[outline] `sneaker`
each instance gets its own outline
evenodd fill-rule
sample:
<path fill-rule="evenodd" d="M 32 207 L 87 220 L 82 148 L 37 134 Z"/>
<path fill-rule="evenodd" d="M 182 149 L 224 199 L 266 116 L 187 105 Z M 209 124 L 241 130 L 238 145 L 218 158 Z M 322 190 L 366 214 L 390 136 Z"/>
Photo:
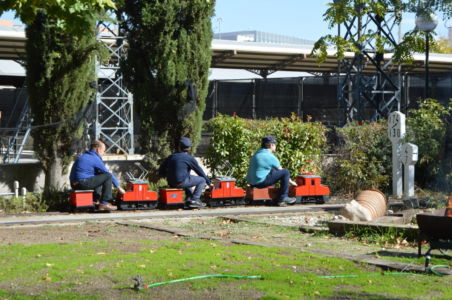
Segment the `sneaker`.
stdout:
<path fill-rule="evenodd" d="M 98 208 L 99 210 L 108 211 L 113 211 L 117 210 L 117 207 L 109 203 L 105 204 L 99 204 L 99 208 Z"/>
<path fill-rule="evenodd" d="M 206 206 L 206 203 L 204 203 L 199 200 L 192 200 L 187 202 L 188 207 L 193 208 L 201 208 Z"/>
<path fill-rule="evenodd" d="M 279 200 L 281 201 L 278 202 L 283 202 L 287 204 L 294 204 L 296 202 L 296 198 L 294 197 L 285 197 Z"/>
<path fill-rule="evenodd" d="M 282 207 L 288 206 L 287 205 L 287 203 L 283 201 L 279 201 L 278 203 L 277 201 L 277 206 Z"/>

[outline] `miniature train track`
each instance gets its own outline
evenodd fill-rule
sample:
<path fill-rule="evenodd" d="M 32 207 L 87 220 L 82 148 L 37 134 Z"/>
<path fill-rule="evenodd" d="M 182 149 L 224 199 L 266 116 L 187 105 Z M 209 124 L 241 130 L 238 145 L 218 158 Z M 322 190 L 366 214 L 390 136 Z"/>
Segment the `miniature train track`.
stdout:
<path fill-rule="evenodd" d="M 114 221 L 132 219 L 146 219 L 169 218 L 193 217 L 232 216 L 244 215 L 267 214 L 281 214 L 318 211 L 332 211 L 339 210 L 344 205 L 334 204 L 325 204 L 323 205 L 297 205 L 284 207 L 264 206 L 246 206 L 219 208 L 209 208 L 194 210 L 156 210 L 142 211 L 120 211 L 101 213 L 44 213 L 22 214 L 13 214 L 0 216 L 0 226 L 25 225 L 56 224 L 73 223 L 92 221 Z"/>

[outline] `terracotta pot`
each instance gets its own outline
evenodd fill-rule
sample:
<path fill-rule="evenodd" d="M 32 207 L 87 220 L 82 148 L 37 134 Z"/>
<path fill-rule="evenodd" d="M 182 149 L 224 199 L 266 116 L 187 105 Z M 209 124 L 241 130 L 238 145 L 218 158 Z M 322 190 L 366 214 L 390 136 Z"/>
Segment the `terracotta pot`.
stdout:
<path fill-rule="evenodd" d="M 368 209 L 373 220 L 379 217 L 386 215 L 387 211 L 387 200 L 385 196 L 381 191 L 377 190 L 363 190 L 357 195 L 356 200 L 359 204 Z"/>

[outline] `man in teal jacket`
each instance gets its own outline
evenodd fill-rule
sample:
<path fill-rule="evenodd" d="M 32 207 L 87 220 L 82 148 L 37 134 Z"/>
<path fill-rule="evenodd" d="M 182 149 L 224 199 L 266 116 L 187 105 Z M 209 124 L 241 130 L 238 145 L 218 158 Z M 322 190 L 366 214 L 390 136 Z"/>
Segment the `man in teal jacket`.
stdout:
<path fill-rule="evenodd" d="M 265 136 L 262 140 L 261 148 L 255 152 L 251 159 L 248 171 L 247 178 L 248 183 L 253 187 L 260 188 L 264 188 L 273 185 L 279 181 L 281 193 L 278 199 L 276 199 L 276 204 L 279 206 L 284 206 L 295 203 L 296 199 L 288 196 L 289 184 L 295 185 L 297 184 L 290 179 L 290 174 L 288 170 L 282 168 L 279 161 L 273 153 L 276 151 L 276 138 L 273 136 Z"/>

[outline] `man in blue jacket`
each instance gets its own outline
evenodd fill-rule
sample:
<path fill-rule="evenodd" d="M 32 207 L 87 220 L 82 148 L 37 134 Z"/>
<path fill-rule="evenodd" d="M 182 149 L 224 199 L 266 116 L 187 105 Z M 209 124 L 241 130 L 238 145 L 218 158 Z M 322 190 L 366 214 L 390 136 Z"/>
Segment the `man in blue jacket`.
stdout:
<path fill-rule="evenodd" d="M 276 138 L 273 136 L 265 136 L 262 140 L 261 148 L 255 152 L 251 159 L 247 175 L 247 181 L 252 187 L 263 188 L 273 185 L 279 181 L 281 193 L 278 199 L 276 199 L 276 204 L 279 206 L 284 206 L 295 203 L 296 199 L 288 196 L 289 184 L 295 185 L 297 184 L 290 179 L 290 174 L 288 170 L 282 168 L 279 161 L 273 153 L 276 151 Z"/>
<path fill-rule="evenodd" d="M 209 179 L 199 165 L 195 158 L 188 153 L 192 145 L 192 143 L 190 139 L 186 137 L 182 137 L 179 142 L 178 151 L 167 158 L 165 160 L 159 168 L 159 175 L 167 178 L 168 184 L 173 188 L 184 188 L 186 195 L 185 203 L 187 207 L 194 208 L 200 208 L 206 206 L 200 199 L 202 193 L 206 185 L 210 185 L 211 183 Z M 198 176 L 189 174 L 192 169 Z M 194 186 L 194 191 L 191 190 Z"/>
<path fill-rule="evenodd" d="M 117 179 L 113 174 L 109 172 L 101 158 L 105 152 L 106 146 L 102 141 L 96 140 L 91 145 L 90 150 L 86 152 L 77 158 L 72 167 L 70 174 L 70 179 L 71 187 L 75 190 L 94 190 L 94 197 L 95 201 L 100 199 L 99 210 L 117 210 L 116 206 L 111 204 L 112 199 L 112 184 L 117 188 L 120 193 L 125 193 L 124 189 L 121 188 Z"/>

